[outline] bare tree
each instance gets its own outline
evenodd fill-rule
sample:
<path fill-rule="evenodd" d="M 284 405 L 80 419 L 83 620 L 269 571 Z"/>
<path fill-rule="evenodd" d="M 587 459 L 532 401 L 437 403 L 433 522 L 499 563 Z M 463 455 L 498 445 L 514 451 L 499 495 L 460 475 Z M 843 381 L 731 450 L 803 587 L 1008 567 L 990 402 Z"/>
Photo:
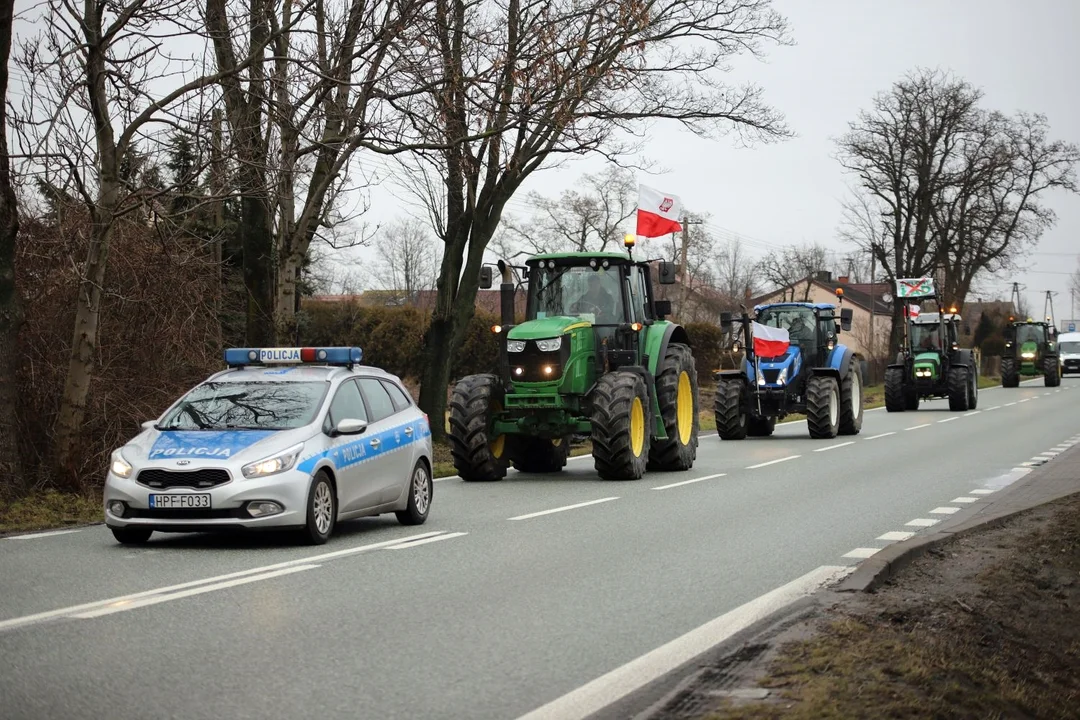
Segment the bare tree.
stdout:
<path fill-rule="evenodd" d="M 815 242 L 809 245 L 789 246 L 780 251 L 772 251 L 762 259 L 758 265 L 758 274 L 775 289 L 784 289 L 783 298 L 787 300 L 805 302 L 809 300 L 813 279 L 816 273 L 827 268 L 827 250 Z"/>
<path fill-rule="evenodd" d="M 410 167 L 414 190 L 427 204 L 444 247 L 435 309 L 425 340 L 428 355 L 419 404 L 433 417 L 443 417 L 451 363 L 474 311 L 481 264 L 508 201 L 531 173 L 561 157 L 601 151 L 612 157 L 634 150 L 625 140 L 643 119 L 670 119 L 704 136 L 735 128 L 747 140 L 770 140 L 788 136 L 778 114 L 763 103 L 758 87 L 731 88 L 722 82 L 728 59 L 744 52 L 757 54 L 766 42 L 787 42 L 785 23 L 766 0 L 672 0 L 668 2 L 609 3 L 598 0 L 510 0 L 504 5 L 473 0 L 433 0 L 433 12 L 414 28 L 411 45 L 434 49 L 414 60 L 412 86 L 430 81 L 430 91 L 408 103 L 398 103 L 420 142 L 445 145 L 443 149 L 419 152 Z M 443 426 L 436 422 L 432 428 L 441 436 Z"/>
<path fill-rule="evenodd" d="M 18 364 L 17 339 L 22 320 L 22 309 L 15 281 L 15 254 L 19 223 L 17 202 L 12 180 L 7 138 L 7 110 L 8 64 L 11 49 L 14 0 L 0 0 L 0 478 L 17 483 L 22 477 L 18 446 L 16 441 L 15 406 L 17 397 L 16 374 Z"/>
<path fill-rule="evenodd" d="M 418 292 L 434 290 L 437 276 L 439 241 L 434 237 L 428 224 L 415 218 L 408 218 L 395 221 L 374 238 L 378 261 L 373 274 L 397 305 L 415 302 Z"/>
<path fill-rule="evenodd" d="M 748 297 L 753 295 L 757 289 L 756 282 L 755 262 L 747 255 L 740 240 L 736 236 L 716 248 L 712 263 L 712 271 L 714 286 L 727 301 L 730 309 L 734 309 Z"/>

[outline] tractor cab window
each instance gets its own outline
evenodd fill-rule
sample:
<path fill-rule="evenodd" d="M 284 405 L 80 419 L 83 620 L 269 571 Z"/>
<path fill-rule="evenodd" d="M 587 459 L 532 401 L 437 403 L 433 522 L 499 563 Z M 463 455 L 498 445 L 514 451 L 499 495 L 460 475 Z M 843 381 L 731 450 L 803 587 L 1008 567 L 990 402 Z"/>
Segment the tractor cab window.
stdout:
<path fill-rule="evenodd" d="M 817 323 L 813 309 L 806 307 L 775 307 L 764 310 L 757 318 L 757 322 L 764 325 L 781 328 L 788 330 L 790 343 L 805 349 L 811 349 L 816 347 L 816 334 L 815 329 Z"/>
<path fill-rule="evenodd" d="M 629 276 L 631 299 L 631 322 L 639 321 L 643 321 L 649 317 L 646 305 L 646 296 L 643 273 L 640 267 L 636 266 L 631 266 Z"/>
<path fill-rule="evenodd" d="M 1037 325 L 1021 325 L 1016 328 L 1016 343 L 1019 345 L 1026 343 L 1034 343 L 1039 344 L 1044 342 L 1044 327 Z"/>
<path fill-rule="evenodd" d="M 579 316 L 597 325 L 613 325 L 625 322 L 622 292 L 622 274 L 619 268 L 595 269 L 588 266 L 564 266 L 556 268 L 536 268 L 531 270 L 527 313 L 528 319 L 540 319 L 553 316 Z"/>
<path fill-rule="evenodd" d="M 932 323 L 912 323 L 911 328 L 911 345 L 914 350 L 940 350 L 944 347 L 941 334 L 941 324 L 937 322 Z"/>

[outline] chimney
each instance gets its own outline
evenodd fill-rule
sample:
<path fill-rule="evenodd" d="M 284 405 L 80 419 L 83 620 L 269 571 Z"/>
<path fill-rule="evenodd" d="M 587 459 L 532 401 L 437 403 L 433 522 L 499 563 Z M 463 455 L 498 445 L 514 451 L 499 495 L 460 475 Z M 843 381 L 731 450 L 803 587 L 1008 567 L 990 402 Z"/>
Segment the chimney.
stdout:
<path fill-rule="evenodd" d="M 831 271 L 819 270 L 816 274 L 816 278 L 818 281 L 826 283 L 831 282 L 832 276 Z"/>
<path fill-rule="evenodd" d="M 849 276 L 845 275 L 840 275 L 842 276 L 838 276 L 837 281 L 840 284 L 848 284 L 849 280 Z"/>

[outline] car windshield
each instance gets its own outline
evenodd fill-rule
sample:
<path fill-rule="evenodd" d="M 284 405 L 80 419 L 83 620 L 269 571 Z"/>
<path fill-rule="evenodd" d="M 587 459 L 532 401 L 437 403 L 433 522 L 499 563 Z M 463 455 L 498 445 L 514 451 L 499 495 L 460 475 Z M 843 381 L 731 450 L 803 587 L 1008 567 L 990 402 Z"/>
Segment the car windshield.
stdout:
<path fill-rule="evenodd" d="M 325 382 L 206 382 L 191 390 L 166 416 L 157 426 L 158 429 L 177 430 L 206 430 L 239 429 L 281 430 L 300 427 L 312 421 L 320 406 L 329 384 Z"/>
<path fill-rule="evenodd" d="M 1080 341 L 1065 341 L 1060 344 L 1059 349 L 1061 353 L 1080 353 Z"/>
<path fill-rule="evenodd" d="M 552 316 L 580 316 L 595 324 L 618 324 L 625 321 L 620 281 L 621 273 L 619 268 L 597 269 L 587 266 L 564 266 L 556 268 L 533 268 L 530 274 L 530 281 L 527 314 L 528 319 L 540 319 Z"/>
<path fill-rule="evenodd" d="M 911 339 L 911 348 L 918 350 L 925 350 L 936 349 L 940 350 L 943 346 L 941 338 L 941 323 L 912 323 L 910 335 Z"/>
<path fill-rule="evenodd" d="M 812 347 L 815 343 L 815 315 L 813 309 L 805 307 L 794 306 L 790 307 L 777 307 L 765 309 L 757 316 L 756 320 L 759 324 L 786 329 L 789 334 L 789 342 L 793 345 L 804 347 Z"/>
<path fill-rule="evenodd" d="M 1042 343 L 1044 340 L 1044 327 L 1040 325 L 1021 325 L 1016 327 L 1016 340 L 1017 344 L 1021 344 L 1029 342 L 1036 343 Z"/>

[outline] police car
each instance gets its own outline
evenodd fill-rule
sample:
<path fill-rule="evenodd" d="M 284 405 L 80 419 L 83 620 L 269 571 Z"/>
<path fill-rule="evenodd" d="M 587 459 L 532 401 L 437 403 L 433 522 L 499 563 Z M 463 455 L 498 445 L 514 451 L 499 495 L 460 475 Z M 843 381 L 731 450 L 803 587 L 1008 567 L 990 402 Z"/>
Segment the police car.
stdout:
<path fill-rule="evenodd" d="M 433 495 L 431 430 L 427 415 L 419 410 L 397 377 L 374 367 L 361 366 L 362 350 L 355 347 L 297 348 L 234 348 L 223 351 L 227 369 L 215 374 L 183 396 L 155 421 L 144 423 L 142 432 L 112 454 L 104 489 L 105 521 L 119 543 L 145 543 L 154 532 L 197 532 L 230 529 L 300 529 L 307 542 L 325 544 L 338 521 L 391 512 L 405 525 L 419 525 L 427 520 Z"/>

